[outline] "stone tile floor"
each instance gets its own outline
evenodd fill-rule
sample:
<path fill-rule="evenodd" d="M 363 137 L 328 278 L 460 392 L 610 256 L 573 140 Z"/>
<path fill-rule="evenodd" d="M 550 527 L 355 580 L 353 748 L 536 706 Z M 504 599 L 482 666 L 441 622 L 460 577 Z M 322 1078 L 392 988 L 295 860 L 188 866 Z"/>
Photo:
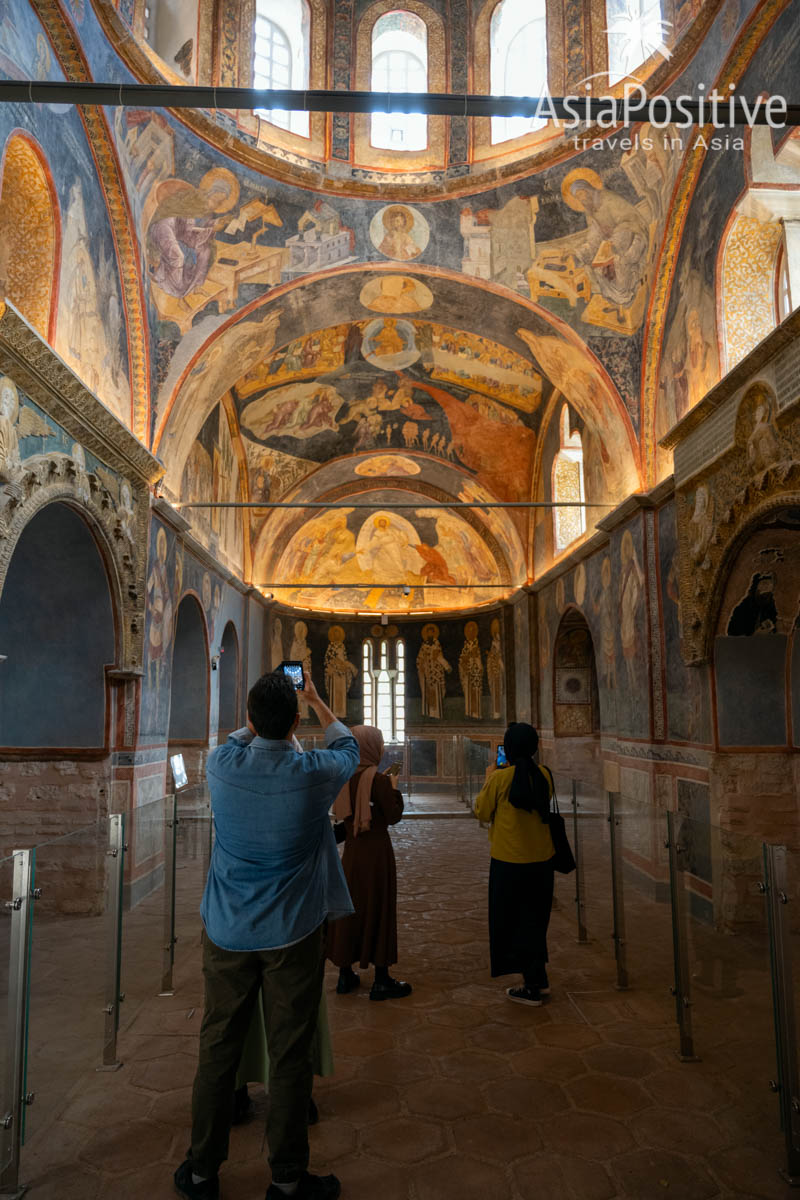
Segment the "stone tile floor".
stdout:
<path fill-rule="evenodd" d="M 313 1170 L 336 1170 L 345 1196 L 399 1200 L 686 1200 L 781 1200 L 792 1194 L 776 1173 L 783 1161 L 776 1102 L 766 1086 L 773 1068 L 768 983 L 758 950 L 741 941 L 735 987 L 716 985 L 709 969 L 694 1027 L 701 1063 L 678 1063 L 674 1003 L 668 993 L 670 946 L 664 907 L 629 880 L 626 896 L 631 989 L 616 991 L 601 826 L 586 841 L 589 944 L 576 945 L 572 880 L 560 878 L 550 935 L 552 999 L 538 1011 L 509 1003 L 502 992 L 511 980 L 490 980 L 487 967 L 486 898 L 488 851 L 485 834 L 473 821 L 416 820 L 400 825 L 394 833 L 400 888 L 400 976 L 414 983 L 413 996 L 395 1003 L 370 1004 L 366 987 L 344 998 L 334 995 L 335 971 L 326 975 L 337 1074 L 314 1085 L 322 1120 L 310 1133 Z M 174 997 L 158 999 L 149 981 L 132 990 L 151 994 L 128 1018 L 119 1046 L 123 1069 L 107 1075 L 92 1070 L 94 1042 L 82 1078 L 59 1074 L 60 1033 L 79 1029 L 73 981 L 61 982 L 60 1018 L 52 1018 L 49 1038 L 37 1041 L 40 1066 L 51 1055 L 52 1071 L 38 1085 L 50 1094 L 24 1150 L 22 1177 L 33 1200 L 159 1200 L 174 1195 L 170 1178 L 188 1143 L 191 1090 L 202 1004 L 198 938 L 192 915 L 201 879 L 188 861 L 179 883 L 181 920 Z M 261 1119 L 232 1131 L 231 1156 L 222 1173 L 222 1200 L 261 1198 L 268 1180 Z M 79 921 L 59 939 L 60 956 L 89 967 Z M 141 940 L 127 973 L 156 981 L 160 965 L 149 961 Z M 253 1088 L 260 1117 L 266 1104 L 263 1092 Z M 155 924 L 147 943 L 154 951 L 159 941 Z M 57 988 L 55 958 L 48 973 Z"/>

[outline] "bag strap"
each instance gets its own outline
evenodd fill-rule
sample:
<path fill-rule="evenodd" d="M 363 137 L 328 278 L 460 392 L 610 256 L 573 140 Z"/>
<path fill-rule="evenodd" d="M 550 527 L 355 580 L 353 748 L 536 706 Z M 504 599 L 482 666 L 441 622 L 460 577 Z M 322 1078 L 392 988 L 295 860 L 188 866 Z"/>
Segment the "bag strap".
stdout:
<path fill-rule="evenodd" d="M 554 812 L 560 815 L 560 809 L 557 796 L 553 773 L 549 767 L 540 764 L 540 769 L 546 772 L 551 784 L 552 794 L 552 801 L 554 805 Z"/>

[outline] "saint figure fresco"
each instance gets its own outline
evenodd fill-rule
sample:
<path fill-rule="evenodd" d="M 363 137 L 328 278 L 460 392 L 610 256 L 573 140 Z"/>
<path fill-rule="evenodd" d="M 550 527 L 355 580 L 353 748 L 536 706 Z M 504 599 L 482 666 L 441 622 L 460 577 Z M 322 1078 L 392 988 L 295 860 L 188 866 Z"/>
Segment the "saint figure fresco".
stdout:
<path fill-rule="evenodd" d="M 600 618 L 602 678 L 604 685 L 610 689 L 616 687 L 615 617 L 613 611 L 613 598 L 611 586 L 611 562 L 607 555 L 601 565 L 601 588 L 592 596 L 592 607 L 594 612 Z"/>
<path fill-rule="evenodd" d="M 310 679 L 312 670 L 311 663 L 311 651 L 307 642 L 307 635 L 308 631 L 306 623 L 302 621 L 297 621 L 294 626 L 294 630 L 289 659 L 302 662 L 304 671 Z"/>
<path fill-rule="evenodd" d="M 347 714 L 347 694 L 350 684 L 358 673 L 356 666 L 347 659 L 344 643 L 345 633 L 341 626 L 333 625 L 328 631 L 329 643 L 325 653 L 324 665 L 326 690 L 331 709 L 337 717 L 344 718 Z"/>
<path fill-rule="evenodd" d="M 159 527 L 156 539 L 156 551 L 146 590 L 149 620 L 148 643 L 148 683 L 158 691 L 161 686 L 162 678 L 169 669 L 168 653 L 172 638 L 173 604 L 166 563 L 167 553 L 167 537 L 164 529 Z"/>
<path fill-rule="evenodd" d="M 630 529 L 623 533 L 620 550 L 621 568 L 619 587 L 619 602 L 620 634 L 623 656 L 625 660 L 629 688 L 634 693 L 637 681 L 637 670 L 640 666 L 644 656 L 644 649 L 640 635 L 640 613 L 644 590 L 644 575 L 638 560 Z"/>
<path fill-rule="evenodd" d="M 465 703 L 465 716 L 481 720 L 482 712 L 483 663 L 478 640 L 478 627 L 475 621 L 469 621 L 464 626 L 465 642 L 459 657 L 459 675 Z"/>
<path fill-rule="evenodd" d="M 271 666 L 274 671 L 283 660 L 283 637 L 282 622 L 280 617 L 275 617 L 272 624 L 271 643 Z"/>
<path fill-rule="evenodd" d="M 416 663 L 422 699 L 422 716 L 440 720 L 443 715 L 443 705 L 445 693 L 445 673 L 451 672 L 451 666 L 444 657 L 439 638 L 439 627 L 433 623 L 427 623 L 422 630 L 422 644 L 418 653 Z"/>
<path fill-rule="evenodd" d="M 429 235 L 427 223 L 421 215 L 407 206 L 394 204 L 387 206 L 378 212 L 370 223 L 370 237 L 377 250 L 389 258 L 404 261 L 414 259 L 420 255 L 427 244 Z"/>
<path fill-rule="evenodd" d="M 502 711 L 504 684 L 504 664 L 500 636 L 500 621 L 496 618 L 491 621 L 491 646 L 487 655 L 486 668 L 491 700 L 491 717 L 495 719 L 500 718 Z"/>

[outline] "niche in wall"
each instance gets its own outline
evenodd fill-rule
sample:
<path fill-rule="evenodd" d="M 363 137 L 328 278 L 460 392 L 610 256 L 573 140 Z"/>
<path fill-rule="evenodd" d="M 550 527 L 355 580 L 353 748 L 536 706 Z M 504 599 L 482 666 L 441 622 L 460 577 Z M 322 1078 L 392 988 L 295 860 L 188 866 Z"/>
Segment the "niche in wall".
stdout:
<path fill-rule="evenodd" d="M 556 637 L 554 653 L 554 729 L 556 736 L 569 736 L 590 735 L 599 732 L 599 703 L 593 642 L 587 623 L 579 611 L 571 609 L 565 613 Z"/>
<path fill-rule="evenodd" d="M 797 595 L 800 572 L 800 509 L 788 508 L 781 510 L 747 539 L 734 562 L 727 583 L 714 644 L 714 663 L 719 743 L 723 746 L 786 746 L 790 697 L 800 696 L 800 657 L 794 650 L 798 604 Z"/>
<path fill-rule="evenodd" d="M 52 503 L 35 515 L 23 531 L 12 556 L 0 601 L 0 651 L 8 660 L 0 665 L 0 746 L 11 748 L 103 748 L 107 746 L 105 665 L 112 665 L 115 658 L 115 626 L 107 573 L 101 555 L 87 524 L 76 511 L 62 503 Z"/>
<path fill-rule="evenodd" d="M 169 742 L 206 742 L 208 735 L 208 653 L 205 622 L 199 602 L 192 594 L 186 594 L 179 605 L 176 619 L 173 654 L 169 732 Z"/>
<path fill-rule="evenodd" d="M 228 622 L 224 630 L 220 646 L 219 677 L 219 735 L 227 734 L 239 727 L 239 648 L 237 635 L 233 622 Z"/>

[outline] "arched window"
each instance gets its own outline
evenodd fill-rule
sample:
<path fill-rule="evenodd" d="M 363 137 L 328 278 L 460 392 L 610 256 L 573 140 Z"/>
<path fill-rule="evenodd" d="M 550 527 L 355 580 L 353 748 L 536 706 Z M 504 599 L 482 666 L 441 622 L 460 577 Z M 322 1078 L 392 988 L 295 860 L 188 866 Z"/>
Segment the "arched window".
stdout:
<path fill-rule="evenodd" d="M 372 642 L 365 639 L 362 650 L 362 682 L 363 704 L 363 723 L 370 726 L 375 724 L 374 711 L 374 693 L 372 667 Z"/>
<path fill-rule="evenodd" d="M 403 741 L 405 736 L 405 645 L 403 639 L 398 639 L 392 644 L 386 638 L 380 641 L 377 665 L 373 656 L 373 642 L 369 638 L 362 644 L 363 724 L 379 727 L 387 743 Z M 392 645 L 394 652 L 394 666 L 390 666 Z"/>
<path fill-rule="evenodd" d="M 557 507 L 561 502 L 584 502 L 583 448 L 580 432 L 571 433 L 568 407 L 565 403 L 562 409 L 560 421 L 560 447 L 553 461 L 552 476 L 552 493 L 554 504 L 554 535 L 556 554 L 562 551 L 586 531 L 585 509 L 576 507 Z"/>
<path fill-rule="evenodd" d="M 256 0 L 253 52 L 253 87 L 268 89 L 307 89 L 309 85 L 309 13 L 305 0 Z M 265 108 L 255 110 L 257 115 L 274 125 L 305 137 L 309 137 L 309 113 Z"/>
<path fill-rule="evenodd" d="M 664 48 L 666 28 L 661 0 L 606 0 L 606 11 L 608 47 L 608 72 L 609 84 L 614 84 L 634 73 L 636 69 L 656 52 Z"/>
<path fill-rule="evenodd" d="M 427 30 L 424 20 L 412 13 L 399 10 L 384 14 L 375 23 L 372 34 L 371 75 L 371 88 L 377 92 L 426 92 L 428 87 Z M 371 122 L 371 143 L 374 148 L 403 151 L 418 151 L 427 149 L 427 118 L 424 114 L 374 113 Z"/>
<path fill-rule="evenodd" d="M 405 645 L 403 639 L 398 639 L 395 646 L 396 676 L 395 674 L 394 739 L 398 743 L 405 739 Z"/>
<path fill-rule="evenodd" d="M 777 261 L 775 275 L 775 303 L 777 322 L 782 323 L 790 314 L 792 310 L 792 303 L 788 262 L 785 244 L 780 249 Z"/>
<path fill-rule="evenodd" d="M 490 78 L 491 94 L 496 95 L 527 96 L 540 97 L 548 92 L 546 9 L 545 0 L 502 0 L 492 15 L 490 38 L 491 70 Z M 547 122 L 543 119 L 524 117 L 493 117 L 491 139 L 494 144 L 527 134 L 543 127 Z"/>

